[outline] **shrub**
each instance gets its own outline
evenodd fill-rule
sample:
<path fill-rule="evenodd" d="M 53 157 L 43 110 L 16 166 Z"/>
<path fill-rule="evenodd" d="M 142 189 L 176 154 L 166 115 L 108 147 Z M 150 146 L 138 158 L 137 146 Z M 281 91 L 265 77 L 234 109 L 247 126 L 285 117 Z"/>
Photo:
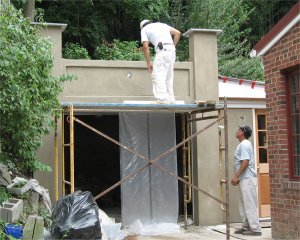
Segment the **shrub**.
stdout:
<path fill-rule="evenodd" d="M 120 41 L 115 39 L 112 44 L 105 41 L 98 47 L 96 49 L 94 55 L 95 59 L 110 60 L 116 60 L 135 61 L 143 61 L 144 59 L 144 55 L 142 49 L 138 47 L 138 41 Z"/>
<path fill-rule="evenodd" d="M 68 59 L 90 59 L 87 49 L 81 46 L 77 43 L 67 43 L 63 49 L 63 58 Z"/>
<path fill-rule="evenodd" d="M 65 75 L 58 77 L 53 77 L 51 73 L 53 65 L 53 57 L 51 53 L 51 42 L 46 38 L 39 36 L 39 27 L 36 25 L 30 25 L 30 21 L 22 16 L 22 12 L 15 10 L 11 5 L 1 4 L 0 9 L 0 87 L 1 91 L 0 100 L 0 148 L 0 160 L 10 169 L 30 176 L 34 170 L 49 171 L 52 169 L 48 166 L 43 164 L 36 159 L 36 151 L 41 145 L 41 137 L 49 133 L 50 128 L 54 126 L 53 116 L 61 106 L 58 100 L 58 95 L 62 90 L 62 83 L 73 78 L 71 76 Z"/>

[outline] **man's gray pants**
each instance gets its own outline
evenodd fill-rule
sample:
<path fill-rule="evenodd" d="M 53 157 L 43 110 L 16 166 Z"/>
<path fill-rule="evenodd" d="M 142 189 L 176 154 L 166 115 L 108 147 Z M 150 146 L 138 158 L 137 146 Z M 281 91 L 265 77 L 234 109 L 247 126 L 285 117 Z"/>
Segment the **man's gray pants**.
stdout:
<path fill-rule="evenodd" d="M 257 193 L 257 179 L 258 178 L 254 177 L 253 178 L 249 178 L 243 179 L 239 181 L 240 193 L 239 206 L 239 210 L 242 221 L 243 226 L 242 224 L 243 229 L 247 230 L 251 230 L 255 232 L 260 232 L 261 228 L 259 224 L 258 204 Z"/>

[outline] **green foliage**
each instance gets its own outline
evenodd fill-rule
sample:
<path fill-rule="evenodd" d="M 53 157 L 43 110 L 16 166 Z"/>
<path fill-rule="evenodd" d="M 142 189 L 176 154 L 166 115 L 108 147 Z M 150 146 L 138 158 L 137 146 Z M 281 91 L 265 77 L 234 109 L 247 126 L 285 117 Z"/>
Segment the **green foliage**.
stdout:
<path fill-rule="evenodd" d="M 169 2 L 168 14 L 164 19 L 163 17 L 162 22 L 164 22 L 184 33 L 186 28 L 186 18 L 189 12 L 187 12 L 187 6 L 184 2 L 186 1 L 178 0 L 171 0 L 167 1 Z M 189 56 L 188 47 L 189 39 L 182 36 L 176 47 L 176 60 L 179 61 L 184 61 L 188 60 Z"/>
<path fill-rule="evenodd" d="M 22 16 L 21 12 L 16 10 L 10 6 L 2 5 L 0 8 L 0 85 L 1 92 L 0 99 L 0 113 L 1 117 L 0 122 L 0 142 L 1 148 L 0 157 L 0 161 L 4 162 L 8 167 L 12 167 L 25 173 L 31 173 L 36 170 L 49 171 L 50 167 L 41 163 L 36 160 L 36 151 L 41 145 L 41 137 L 49 132 L 50 128 L 54 125 L 53 117 L 55 110 L 61 108 L 58 99 L 58 95 L 62 90 L 62 83 L 72 78 L 67 75 L 56 77 L 51 76 L 51 72 L 53 65 L 53 58 L 51 54 L 51 44 L 49 40 L 40 36 L 38 27 L 31 25 L 29 21 Z"/>
<path fill-rule="evenodd" d="M 7 191 L 6 187 L 1 186 L 0 189 L 0 204 L 1 204 L 5 201 L 9 199 L 11 196 Z"/>
<path fill-rule="evenodd" d="M 142 19 L 147 18 L 153 20 L 158 20 L 167 15 L 168 7 L 168 0 L 152 1 L 154 0 L 126 0 L 110 1 L 88 0 L 74 1 L 76 0 L 70 0 L 66 1 L 43 1 L 40 3 L 36 3 L 36 8 L 43 8 L 45 11 L 44 19 L 48 22 L 56 22 L 69 24 L 63 34 L 63 44 L 70 43 L 78 43 L 89 51 L 90 56 L 92 56 L 97 47 L 101 45 L 104 39 L 111 42 L 115 39 L 125 40 L 129 41 L 138 39 L 140 38 L 139 34 L 139 23 Z"/>
<path fill-rule="evenodd" d="M 23 211 L 19 218 L 16 222 L 16 224 L 22 225 L 24 226 L 27 220 L 29 215 L 32 214 L 33 210 L 31 203 L 31 192 L 29 191 L 27 192 L 26 192 L 21 195 L 11 194 L 14 196 L 19 199 L 22 199 L 23 201 Z"/>
<path fill-rule="evenodd" d="M 73 0 L 63 1 L 44 1 L 36 3 L 36 7 L 44 9 L 45 17 L 45 21 L 66 23 L 69 25 L 64 32 L 63 39 L 64 43 L 78 43 L 89 51 L 90 57 L 94 54 L 96 48 L 102 46 L 104 39 L 111 42 L 115 39 L 122 41 L 130 41 L 140 39 L 140 35 L 139 22 L 143 19 L 147 19 L 165 22 L 181 31 L 182 33 L 192 28 L 222 29 L 223 33 L 219 35 L 218 45 L 219 43 L 218 54 L 219 58 L 220 74 L 223 75 L 232 69 L 226 68 L 232 65 L 236 58 L 246 60 L 249 73 L 254 69 L 258 72 L 253 75 L 248 75 L 250 79 L 262 80 L 262 70 L 257 63 L 260 59 L 250 59 L 248 54 L 253 46 L 298 0 L 274 0 L 270 1 L 254 0 L 168 0 L 152 1 L 154 0 L 126 0 L 110 1 L 88 0 L 77 1 Z M 177 47 L 177 59 L 181 61 L 188 61 L 188 39 L 182 37 Z M 235 72 L 237 78 L 245 74 L 240 70 Z M 123 58 L 126 52 L 124 52 L 118 55 Z M 13 2 L 21 2 L 24 0 L 10 0 Z M 111 55 L 104 52 L 109 49 L 105 48 L 102 54 Z"/>
<path fill-rule="evenodd" d="M 50 230 L 52 221 L 51 219 L 51 215 L 48 210 L 44 205 L 40 204 L 39 203 L 38 212 L 38 216 L 44 217 L 43 218 L 44 222 L 44 226 L 45 228 Z"/>
<path fill-rule="evenodd" d="M 63 58 L 68 59 L 90 59 L 87 49 L 81 46 L 77 43 L 75 44 L 71 43 L 67 43 L 63 49 Z"/>
<path fill-rule="evenodd" d="M 21 195 L 19 195 L 12 193 L 10 194 L 5 187 L 0 187 L 0 202 L 2 205 L 2 202 L 7 200 L 10 198 L 15 198 L 22 199 L 23 201 L 23 211 L 20 217 L 17 221 L 13 222 L 13 224 L 18 225 L 24 226 L 27 220 L 29 215 L 35 214 L 33 211 L 33 205 L 31 195 L 32 197 L 32 191 L 30 191 L 26 192 Z M 51 214 L 44 205 L 42 201 L 40 201 L 38 205 L 37 211 L 37 215 L 43 217 L 44 223 L 45 228 L 49 230 L 50 230 L 51 224 Z M 6 222 L 4 222 L 1 218 L 0 220 L 0 239 L 6 239 L 11 240 L 16 239 L 6 234 L 5 235 L 4 229 Z"/>
<path fill-rule="evenodd" d="M 147 19 L 159 19 L 163 16 L 166 15 L 168 7 L 168 2 L 170 1 L 164 0 L 157 1 L 149 0 L 142 0 L 138 1 L 134 0 L 123 0 L 123 3 L 126 17 L 127 16 L 132 16 L 136 19 L 138 20 Z"/>
<path fill-rule="evenodd" d="M 262 62 L 260 58 L 254 58 L 238 57 L 231 60 L 227 60 L 223 62 L 224 63 L 219 66 L 219 72 L 223 74 L 220 75 L 232 77 L 237 77 L 245 79 L 254 80 L 263 80 L 264 78 L 263 72 L 262 69 Z"/>
<path fill-rule="evenodd" d="M 249 35 L 249 41 L 252 47 L 283 17 L 299 0 L 272 0 L 267 1 L 257 0 L 245 1 L 245 4 L 249 6 L 250 9 L 255 9 L 249 14 L 249 19 L 246 24 L 246 27 L 250 27 L 252 30 L 251 35 Z"/>
<path fill-rule="evenodd" d="M 244 0 L 237 1 L 235 0 L 207 0 L 205 1 L 190 1 L 189 7 L 190 15 L 188 16 L 186 26 L 189 28 L 221 29 L 223 32 L 218 37 L 218 51 L 219 71 L 220 75 L 227 75 L 237 77 L 247 76 L 248 79 L 263 80 L 263 69 L 259 59 L 250 58 L 249 54 L 251 49 L 248 38 L 251 34 L 251 27 L 245 27 L 251 13 L 254 9 L 250 9 Z"/>
<path fill-rule="evenodd" d="M 89 53 L 93 53 L 94 49 L 98 46 L 105 37 L 105 33 L 109 31 L 106 22 L 106 20 L 101 12 L 106 10 L 99 6 L 99 8 L 91 0 L 82 0 L 80 1 L 43 1 L 40 3 L 36 3 L 36 7 L 45 9 L 45 13 L 44 17 L 45 21 L 50 22 L 54 22 L 65 23 L 69 25 L 64 32 L 63 43 L 64 46 L 67 42 L 72 43 L 77 43 L 87 49 L 88 49 Z"/>
<path fill-rule="evenodd" d="M 115 60 L 136 61 L 140 61 L 144 60 L 144 56 L 143 51 L 139 48 L 138 47 L 138 42 L 136 41 L 125 41 L 121 42 L 121 41 L 114 39 L 113 43 L 103 42 L 100 46 L 96 48 L 95 54 L 95 58 L 97 59 L 108 60 Z"/>
<path fill-rule="evenodd" d="M 25 186 L 28 182 L 27 180 L 23 180 L 25 181 L 20 181 L 12 186 L 15 188 L 21 188 Z"/>
<path fill-rule="evenodd" d="M 16 222 L 16 224 L 24 226 L 28 218 L 28 216 L 33 214 L 33 205 L 31 195 L 32 197 L 32 191 L 28 191 L 21 195 L 15 195 L 15 197 L 23 200 L 23 211 L 20 217 Z M 37 215 L 43 217 L 44 223 L 45 228 L 49 230 L 51 226 L 51 214 L 44 205 L 42 201 L 39 201 L 37 211 Z"/>

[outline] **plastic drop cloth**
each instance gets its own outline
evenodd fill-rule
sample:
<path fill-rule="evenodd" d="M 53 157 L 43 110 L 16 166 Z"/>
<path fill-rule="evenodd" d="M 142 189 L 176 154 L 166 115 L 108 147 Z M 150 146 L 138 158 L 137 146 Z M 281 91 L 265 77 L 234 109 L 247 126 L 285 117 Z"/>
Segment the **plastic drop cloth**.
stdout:
<path fill-rule="evenodd" d="M 134 177 L 124 182 L 121 186 L 121 202 L 122 224 L 129 227 L 135 220 L 139 219 L 143 225 L 162 222 L 177 223 L 178 211 L 178 184 L 177 179 L 171 176 L 154 166 L 150 165 L 145 169 Z M 119 118 L 120 123 L 119 128 L 120 142 L 132 149 L 142 154 L 152 160 L 160 155 L 172 147 L 176 145 L 176 138 L 175 113 L 142 113 L 120 113 Z M 147 164 L 147 161 L 128 151 L 122 148 L 120 153 L 121 179 L 143 166 Z M 177 157 L 175 150 L 156 162 L 168 171 L 177 174 Z"/>

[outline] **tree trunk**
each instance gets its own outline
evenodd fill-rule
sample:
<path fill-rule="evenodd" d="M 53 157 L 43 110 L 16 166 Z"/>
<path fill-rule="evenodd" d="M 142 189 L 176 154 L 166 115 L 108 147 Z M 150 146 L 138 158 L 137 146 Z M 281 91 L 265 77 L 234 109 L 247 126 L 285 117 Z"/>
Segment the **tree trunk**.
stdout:
<path fill-rule="evenodd" d="M 34 21 L 35 11 L 35 0 L 26 0 L 24 7 L 23 13 L 24 15 L 24 17 L 28 18 L 32 21 Z"/>

